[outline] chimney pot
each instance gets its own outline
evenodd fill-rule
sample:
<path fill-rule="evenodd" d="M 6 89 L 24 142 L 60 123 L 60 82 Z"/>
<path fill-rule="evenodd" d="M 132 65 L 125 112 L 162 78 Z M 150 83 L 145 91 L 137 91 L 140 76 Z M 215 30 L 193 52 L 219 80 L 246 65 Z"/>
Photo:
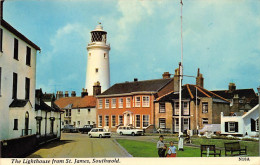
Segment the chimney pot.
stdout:
<path fill-rule="evenodd" d="M 101 94 L 101 88 L 100 83 L 98 80 L 95 84 L 94 82 L 93 91 L 93 96 L 95 96 Z"/>
<path fill-rule="evenodd" d="M 167 79 L 171 77 L 169 76 L 172 75 L 168 72 L 164 72 L 163 75 L 162 73 L 163 79 Z"/>
<path fill-rule="evenodd" d="M 88 96 L 88 94 L 87 89 L 82 88 L 81 96 L 83 99 L 84 96 Z"/>
<path fill-rule="evenodd" d="M 138 78 L 134 78 L 134 82 L 137 82 L 138 80 Z"/>
<path fill-rule="evenodd" d="M 71 92 L 71 97 L 76 97 L 76 92 L 74 91 Z"/>

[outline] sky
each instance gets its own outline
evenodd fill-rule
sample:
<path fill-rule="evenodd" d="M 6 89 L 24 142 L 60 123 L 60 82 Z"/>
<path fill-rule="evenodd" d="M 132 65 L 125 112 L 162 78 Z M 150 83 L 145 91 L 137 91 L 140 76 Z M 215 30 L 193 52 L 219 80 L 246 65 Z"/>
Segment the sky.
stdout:
<path fill-rule="evenodd" d="M 108 35 L 108 41 L 111 47 L 110 54 L 110 73 L 111 85 L 122 82 L 131 81 L 135 78 L 141 80 L 158 79 L 162 77 L 163 72 L 169 72 L 173 74 L 181 59 L 181 36 L 180 5 L 179 0 L 4 0 L 4 19 L 41 48 L 41 52 L 37 56 L 36 88 L 42 88 L 43 92 L 70 91 L 76 91 L 78 96 L 85 86 L 87 57 L 86 47 L 90 40 L 90 31 L 94 29 L 100 21 Z M 227 89 L 230 82 L 235 83 L 238 89 L 249 88 L 257 88 L 260 84 L 260 0 L 183 0 L 183 63 L 185 75 L 196 76 L 198 67 L 204 78 L 204 87 L 209 90 Z M 183 83 L 195 84 L 195 78 L 184 77 Z"/>

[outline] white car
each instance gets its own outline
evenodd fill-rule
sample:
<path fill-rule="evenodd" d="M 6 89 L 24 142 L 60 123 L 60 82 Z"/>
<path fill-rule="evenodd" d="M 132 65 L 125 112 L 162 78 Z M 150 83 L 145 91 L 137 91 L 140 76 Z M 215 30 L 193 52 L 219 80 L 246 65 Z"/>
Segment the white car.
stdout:
<path fill-rule="evenodd" d="M 88 134 L 90 138 L 95 137 L 100 137 L 98 138 L 106 137 L 110 138 L 111 137 L 111 133 L 102 128 L 95 128 L 91 129 L 88 133 Z"/>
<path fill-rule="evenodd" d="M 120 126 L 119 128 L 118 126 L 117 132 L 118 134 L 123 135 L 133 135 L 131 136 L 140 135 L 144 135 L 144 133 L 142 129 L 137 129 L 130 126 Z"/>

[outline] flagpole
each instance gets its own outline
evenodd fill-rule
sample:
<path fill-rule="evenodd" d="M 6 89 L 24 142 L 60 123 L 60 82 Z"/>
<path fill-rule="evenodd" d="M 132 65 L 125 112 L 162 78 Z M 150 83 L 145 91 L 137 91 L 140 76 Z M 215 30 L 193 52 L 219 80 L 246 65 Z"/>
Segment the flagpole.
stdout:
<path fill-rule="evenodd" d="M 179 65 L 179 74 L 180 78 L 179 83 L 179 141 L 178 148 L 179 150 L 183 150 L 183 138 L 181 137 L 182 133 L 182 128 L 181 124 L 182 125 L 181 121 L 182 109 L 182 87 L 183 71 L 183 45 L 182 28 L 182 8 L 183 4 L 182 0 L 180 0 L 181 8 L 181 18 L 180 16 L 181 20 L 181 61 Z"/>

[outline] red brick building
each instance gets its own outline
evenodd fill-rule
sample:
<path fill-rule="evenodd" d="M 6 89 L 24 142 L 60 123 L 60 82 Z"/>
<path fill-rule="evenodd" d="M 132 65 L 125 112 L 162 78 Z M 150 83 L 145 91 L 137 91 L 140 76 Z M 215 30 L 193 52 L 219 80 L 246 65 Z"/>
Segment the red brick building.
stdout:
<path fill-rule="evenodd" d="M 153 101 L 157 98 L 173 90 L 174 86 L 173 78 L 169 78 L 169 74 L 165 73 L 163 79 L 140 81 L 136 79 L 132 82 L 119 83 L 114 85 L 100 95 L 97 96 L 97 127 L 102 127 L 109 128 L 110 131 L 115 131 L 119 125 L 129 125 L 133 126 L 137 128 L 146 129 L 146 131 L 153 129 L 155 122 L 154 105 Z"/>

